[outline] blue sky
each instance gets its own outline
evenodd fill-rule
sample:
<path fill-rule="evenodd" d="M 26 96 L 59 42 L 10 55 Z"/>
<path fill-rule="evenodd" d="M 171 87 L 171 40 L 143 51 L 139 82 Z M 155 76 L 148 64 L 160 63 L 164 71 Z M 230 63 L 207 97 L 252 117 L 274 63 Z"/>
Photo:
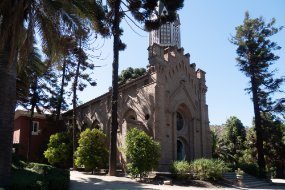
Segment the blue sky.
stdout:
<path fill-rule="evenodd" d="M 197 66 L 206 72 L 206 77 L 208 89 L 207 96 L 207 103 L 209 107 L 209 114 L 210 124 L 223 124 L 231 116 L 236 116 L 242 121 L 245 126 L 251 126 L 253 115 L 253 108 L 250 96 L 243 90 L 247 87 L 248 79 L 236 68 L 235 54 L 236 47 L 229 42 L 230 37 L 235 34 L 235 27 L 242 24 L 245 11 L 249 11 L 251 18 L 262 16 L 268 22 L 274 16 L 277 21 L 276 26 L 285 26 L 285 0 L 185 0 L 184 7 L 179 13 L 181 22 L 181 44 L 186 53 L 190 53 L 191 57 L 191 63 L 195 62 Z M 122 38 L 127 45 L 127 49 L 120 53 L 120 62 L 119 71 L 128 67 L 145 67 L 148 63 L 147 51 L 148 43 L 148 34 L 132 25 L 131 21 L 127 20 L 136 33 L 123 21 L 124 34 Z M 104 42 L 99 40 L 94 46 L 104 44 L 103 48 L 94 52 L 94 55 L 100 55 L 100 59 L 94 61 L 96 65 L 105 65 L 93 71 L 93 77 L 97 83 L 97 87 L 90 87 L 82 93 L 78 93 L 80 101 L 85 102 L 94 98 L 106 92 L 111 85 L 112 57 L 112 39 L 106 39 Z M 281 57 L 273 67 L 279 69 L 278 75 L 285 75 L 285 29 L 271 39 L 277 43 L 283 48 L 275 53 Z M 285 91 L 285 84 L 281 87 Z"/>

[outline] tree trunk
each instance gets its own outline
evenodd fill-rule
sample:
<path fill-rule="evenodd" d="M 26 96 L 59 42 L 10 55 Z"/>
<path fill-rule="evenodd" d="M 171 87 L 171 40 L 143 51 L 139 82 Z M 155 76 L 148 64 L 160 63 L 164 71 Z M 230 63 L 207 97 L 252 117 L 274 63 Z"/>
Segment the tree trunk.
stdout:
<path fill-rule="evenodd" d="M 252 96 L 254 107 L 255 121 L 256 139 L 256 145 L 258 157 L 258 164 L 260 172 L 259 171 L 260 177 L 265 177 L 265 160 L 264 156 L 263 139 L 263 134 L 261 120 L 261 116 L 259 104 L 259 99 L 256 84 L 254 76 L 252 77 L 251 78 L 252 92 Z"/>
<path fill-rule="evenodd" d="M 109 164 L 109 175 L 113 177 L 116 173 L 117 148 L 117 138 L 118 120 L 117 116 L 118 94 L 118 74 L 119 54 L 119 50 L 120 36 L 119 32 L 120 18 L 119 12 L 121 1 L 122 0 L 117 0 L 115 1 L 114 14 L 114 21 L 112 30 L 114 39 L 113 44 L 113 61 L 112 68 L 113 66 L 112 75 L 112 107 L 111 116 L 112 114 L 111 125 L 110 145 Z"/>
<path fill-rule="evenodd" d="M 58 98 L 57 106 L 56 111 L 56 125 L 57 127 L 60 117 L 61 109 L 63 100 L 64 88 L 65 79 L 66 67 L 66 58 L 64 57 L 63 65 L 62 78 L 61 85 L 60 94 Z"/>
<path fill-rule="evenodd" d="M 78 82 L 79 72 L 81 61 L 81 55 L 82 57 L 80 50 L 81 52 L 81 40 L 80 38 L 79 47 L 79 52 L 78 63 L 77 65 L 75 77 L 73 85 L 73 101 L 72 99 L 73 105 L 73 116 L 72 120 L 73 126 L 73 166 L 74 170 L 76 168 L 75 163 L 75 153 L 77 145 L 76 130 L 76 116 L 77 98 L 77 88 Z"/>
<path fill-rule="evenodd" d="M 12 63 L 13 64 L 8 64 L 9 52 L 10 48 L 8 44 L 6 44 L 3 52 L 0 51 L 0 96 L 1 94 L 0 101 L 0 187 L 9 187 L 10 183 L 11 169 L 12 147 L 12 142 L 14 121 L 14 117 L 16 102 L 16 54 Z"/>
<path fill-rule="evenodd" d="M 0 26 L 0 95 L 1 93 L 0 102 L 0 187 L 8 187 L 9 189 L 11 178 L 11 169 L 12 147 L 13 142 L 12 139 L 13 136 L 14 118 L 16 102 L 16 74 L 17 52 L 19 37 L 23 27 L 24 16 L 26 9 L 30 5 L 30 1 L 22 0 L 16 1 L 4 1 L 3 4 L 7 4 L 8 9 L 1 13 L 2 24 L 5 23 L 9 25 Z"/>

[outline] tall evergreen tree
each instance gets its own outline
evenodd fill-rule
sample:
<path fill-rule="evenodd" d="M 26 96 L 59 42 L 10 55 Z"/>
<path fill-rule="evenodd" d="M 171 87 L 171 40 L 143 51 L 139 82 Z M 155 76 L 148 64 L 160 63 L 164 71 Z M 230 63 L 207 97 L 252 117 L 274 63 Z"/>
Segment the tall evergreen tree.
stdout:
<path fill-rule="evenodd" d="M 109 21 L 109 25 L 111 29 L 113 37 L 113 44 L 112 83 L 112 96 L 111 100 L 112 104 L 111 113 L 111 133 L 110 144 L 109 167 L 109 175 L 115 175 L 116 167 L 117 137 L 118 121 L 117 113 L 118 91 L 118 78 L 119 56 L 119 51 L 125 49 L 126 45 L 121 41 L 121 36 L 124 30 L 120 26 L 121 21 L 124 17 L 131 18 L 126 14 L 129 13 L 133 16 L 134 22 L 136 21 L 145 25 L 145 29 L 149 31 L 156 29 L 162 24 L 171 21 L 175 20 L 176 16 L 176 11 L 183 7 L 184 0 L 108 0 L 107 3 L 108 3 L 109 11 L 107 12 L 107 16 Z M 151 20 L 151 17 L 154 13 L 154 11 L 157 6 L 158 1 L 162 1 L 165 5 L 168 10 L 168 14 L 163 16 L 159 15 L 156 15 L 156 19 Z"/>
<path fill-rule="evenodd" d="M 74 51 L 76 48 L 76 42 L 74 38 L 70 35 L 64 35 L 61 39 L 62 44 L 65 48 L 57 62 L 53 64 L 57 73 L 56 77 L 59 79 L 58 83 L 60 84 L 56 87 L 58 87 L 56 90 L 56 96 L 53 96 L 51 100 L 52 102 L 53 107 L 56 120 L 56 124 L 58 124 L 60 118 L 61 112 L 67 110 L 68 107 L 66 99 L 66 94 L 69 94 L 66 88 L 71 80 L 72 71 L 76 64 L 74 62 Z"/>
<path fill-rule="evenodd" d="M 264 175 L 265 168 L 264 149 L 263 145 L 264 139 L 262 124 L 261 113 L 262 112 L 270 111 L 275 103 L 272 98 L 272 94 L 278 90 L 284 79 L 280 78 L 274 79 L 274 73 L 276 72 L 270 70 L 269 68 L 279 57 L 272 52 L 282 48 L 275 43 L 270 41 L 270 37 L 279 32 L 283 27 L 274 27 L 275 21 L 274 17 L 269 23 L 266 23 L 262 17 L 254 19 L 250 17 L 248 12 L 246 12 L 243 24 L 237 27 L 235 36 L 231 38 L 231 43 L 237 46 L 236 54 L 239 56 L 235 59 L 237 60 L 239 69 L 249 78 L 249 87 L 245 90 L 252 95 L 255 119 L 255 128 L 257 140 L 256 144 L 258 155 L 258 164 L 260 168 L 260 174 Z"/>
<path fill-rule="evenodd" d="M 53 96 L 54 90 L 49 87 L 56 83 L 51 78 L 52 73 L 49 67 L 42 62 L 39 54 L 36 54 L 37 57 L 30 60 L 34 63 L 28 65 L 31 66 L 36 66 L 34 67 L 29 67 L 25 70 L 19 73 L 19 77 L 18 84 L 27 83 L 28 85 L 17 86 L 17 93 L 19 88 L 27 92 L 26 96 L 20 96 L 18 92 L 19 97 L 17 99 L 17 104 L 29 111 L 30 117 L 29 115 L 28 139 L 28 143 L 26 159 L 29 161 L 30 154 L 31 138 L 31 132 L 32 134 L 34 115 L 35 111 L 38 113 L 42 113 L 50 110 L 50 104 L 49 97 Z M 23 82 L 23 77 L 27 77 L 26 74 L 29 74 L 27 79 Z"/>

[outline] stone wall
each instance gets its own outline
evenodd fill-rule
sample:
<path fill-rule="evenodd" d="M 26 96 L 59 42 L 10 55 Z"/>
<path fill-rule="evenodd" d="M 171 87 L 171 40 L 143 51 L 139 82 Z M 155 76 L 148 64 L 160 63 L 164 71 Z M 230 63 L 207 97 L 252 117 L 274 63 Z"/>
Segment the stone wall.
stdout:
<path fill-rule="evenodd" d="M 149 62 L 147 74 L 119 87 L 118 116 L 119 123 L 118 132 L 118 150 L 125 146 L 125 135 L 129 129 L 135 127 L 142 129 L 160 143 L 161 147 L 160 171 L 167 171 L 172 161 L 183 158 L 189 161 L 201 157 L 208 157 L 211 155 L 210 134 L 208 116 L 208 109 L 206 103 L 206 94 L 207 88 L 205 82 L 205 72 L 201 70 L 196 70 L 195 64 L 190 64 L 190 55 L 183 52 L 185 50 L 172 47 L 165 48 L 155 44 L 149 48 Z M 78 107 L 76 113 L 78 124 L 82 130 L 87 127 L 95 127 L 100 128 L 106 133 L 109 139 L 110 129 L 111 98 L 109 92 L 97 98 Z M 125 162 L 125 156 L 119 152 L 118 160 L 120 164 Z M 183 123 L 181 129 L 177 130 L 177 123 Z M 65 114 L 65 118 L 71 117 L 71 111 Z"/>

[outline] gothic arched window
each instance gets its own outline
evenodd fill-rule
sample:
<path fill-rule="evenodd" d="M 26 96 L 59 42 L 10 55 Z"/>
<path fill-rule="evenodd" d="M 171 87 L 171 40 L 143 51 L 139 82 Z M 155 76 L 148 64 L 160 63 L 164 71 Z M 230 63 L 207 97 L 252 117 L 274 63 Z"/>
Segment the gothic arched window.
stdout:
<path fill-rule="evenodd" d="M 184 120 L 182 114 L 178 112 L 176 112 L 176 127 L 178 131 L 182 129 L 184 125 Z"/>

